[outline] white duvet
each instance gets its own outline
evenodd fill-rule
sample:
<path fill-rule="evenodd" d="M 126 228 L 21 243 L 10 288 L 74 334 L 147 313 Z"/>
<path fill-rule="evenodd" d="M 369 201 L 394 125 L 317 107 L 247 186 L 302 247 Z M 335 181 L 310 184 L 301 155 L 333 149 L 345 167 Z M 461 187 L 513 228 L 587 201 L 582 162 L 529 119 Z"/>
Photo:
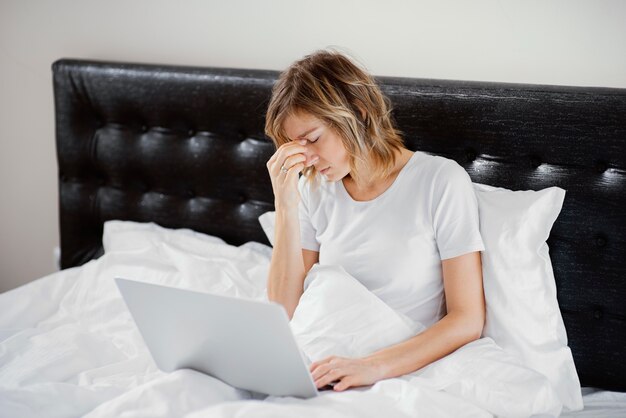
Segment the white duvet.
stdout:
<path fill-rule="evenodd" d="M 175 416 L 210 417 L 416 417 L 558 416 L 563 408 L 544 376 L 526 368 L 487 338 L 477 340 L 415 373 L 342 392 L 324 391 L 319 397 L 305 400 L 291 397 L 258 397 L 246 391 L 236 389 L 208 375 L 185 369 L 167 374 L 157 370 L 113 281 L 116 276 L 212 293 L 266 300 L 265 286 L 271 253 L 271 247 L 252 242 L 236 247 L 225 244 L 222 240 L 188 230 L 170 230 L 151 224 L 111 221 L 105 224 L 104 255 L 81 266 L 55 273 L 0 295 L 0 417 L 170 417 Z M 389 309 L 375 302 L 350 304 L 329 303 L 320 308 L 312 301 L 334 292 L 334 300 L 354 300 L 355 285 L 348 277 L 344 287 L 331 287 L 332 281 L 308 279 L 308 287 L 292 323 L 292 328 L 302 348 L 313 360 L 329 353 L 343 355 L 376 348 L 372 337 L 359 331 L 360 322 L 372 316 L 372 309 Z M 382 313 L 383 317 L 396 321 L 398 334 L 390 333 L 388 338 L 403 338 L 405 332 L 419 330 L 419 324 L 411 324 L 389 310 Z M 319 268 L 313 272 L 319 277 L 341 276 L 341 269 L 329 270 Z M 316 318 L 317 330 L 311 333 L 311 318 Z M 344 309 L 340 321 L 333 309 Z"/>

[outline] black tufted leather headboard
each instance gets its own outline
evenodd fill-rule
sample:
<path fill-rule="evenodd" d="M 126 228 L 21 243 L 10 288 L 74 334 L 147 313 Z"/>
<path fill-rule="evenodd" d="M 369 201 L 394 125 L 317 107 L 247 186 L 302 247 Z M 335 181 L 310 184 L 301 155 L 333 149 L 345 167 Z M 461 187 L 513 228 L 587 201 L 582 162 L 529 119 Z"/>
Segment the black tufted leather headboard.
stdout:
<path fill-rule="evenodd" d="M 265 164 L 275 149 L 263 132 L 265 109 L 278 71 L 189 67 L 62 59 L 53 64 L 60 199 L 61 267 L 78 266 L 99 255 L 104 221 L 114 219 L 155 222 L 170 228 L 186 227 L 220 237 L 236 245 L 252 240 L 268 244 L 256 217 L 273 208 L 273 194 Z M 410 148 L 445 156 L 461 163 L 475 182 L 515 189 L 538 189 L 555 185 L 567 190 L 563 208 L 548 241 L 557 283 L 558 298 L 582 385 L 626 392 L 626 131 L 626 89 L 570 87 L 383 77 L 376 78 L 394 105 L 394 117 Z"/>

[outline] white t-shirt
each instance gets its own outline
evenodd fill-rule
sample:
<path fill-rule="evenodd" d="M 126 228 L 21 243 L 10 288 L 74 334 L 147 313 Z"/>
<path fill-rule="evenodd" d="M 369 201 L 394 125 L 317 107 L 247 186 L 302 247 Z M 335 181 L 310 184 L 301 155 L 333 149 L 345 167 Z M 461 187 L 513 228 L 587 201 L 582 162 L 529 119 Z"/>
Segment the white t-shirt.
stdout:
<path fill-rule="evenodd" d="M 443 317 L 446 312 L 441 260 L 485 249 L 479 228 L 478 205 L 471 180 L 466 171 L 454 160 L 417 151 L 402 169 L 390 187 L 372 201 L 354 201 L 340 181 L 328 182 L 321 174 L 318 189 L 312 186 L 301 177 L 298 184 L 301 197 L 299 209 L 302 248 L 319 252 L 319 264 L 324 265 L 341 265 L 350 274 L 391 307 L 428 327 Z"/>

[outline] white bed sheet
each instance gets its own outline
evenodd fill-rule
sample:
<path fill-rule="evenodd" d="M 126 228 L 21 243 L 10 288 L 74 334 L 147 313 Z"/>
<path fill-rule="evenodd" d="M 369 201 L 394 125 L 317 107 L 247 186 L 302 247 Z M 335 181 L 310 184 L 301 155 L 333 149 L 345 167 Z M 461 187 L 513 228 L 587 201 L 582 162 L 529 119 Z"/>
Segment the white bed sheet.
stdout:
<path fill-rule="evenodd" d="M 251 242 L 239 247 L 226 246 L 221 240 L 186 230 L 166 231 L 160 227 L 143 225 L 134 233 L 105 236 L 105 255 L 82 266 L 55 273 L 0 295 L 0 417 L 109 417 L 114 416 L 139 417 L 202 416 L 309 417 L 377 417 L 442 416 L 492 417 L 495 413 L 478 405 L 473 398 L 460 396 L 451 391 L 439 390 L 415 380 L 397 378 L 384 380 L 370 387 L 355 388 L 344 392 L 324 392 L 317 398 L 305 400 L 289 397 L 259 397 L 247 391 L 235 389 L 215 378 L 190 370 L 181 370 L 168 374 L 159 371 L 152 360 L 113 282 L 114 277 L 124 277 L 196 290 L 259 299 L 265 298 L 265 281 L 271 253 L 271 247 Z M 585 410 L 561 415 L 579 417 L 626 417 L 626 394 L 583 388 Z M 109 223 L 109 230 L 126 225 Z"/>
<path fill-rule="evenodd" d="M 626 393 L 622 392 L 618 392 L 608 391 L 590 387 L 583 387 L 582 390 L 584 405 L 584 409 L 580 411 L 562 413 L 560 417 L 595 418 L 621 418 L 626 417 Z"/>

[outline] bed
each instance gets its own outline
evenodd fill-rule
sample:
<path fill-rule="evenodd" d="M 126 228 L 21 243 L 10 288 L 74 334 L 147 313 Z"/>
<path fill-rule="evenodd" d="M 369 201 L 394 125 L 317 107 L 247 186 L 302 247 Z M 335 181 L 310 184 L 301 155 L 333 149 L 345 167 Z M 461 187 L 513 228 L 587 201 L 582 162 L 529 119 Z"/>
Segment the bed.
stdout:
<path fill-rule="evenodd" d="M 137 335 L 117 296 L 96 280 L 104 275 L 168 277 L 172 285 L 201 271 L 206 276 L 217 273 L 205 264 L 197 267 L 203 251 L 219 244 L 245 252 L 248 265 L 231 265 L 261 280 L 264 270 L 248 260 L 269 260 L 271 246 L 258 218 L 274 208 L 272 189 L 265 164 L 275 149 L 263 132 L 265 110 L 278 72 L 268 70 L 178 66 L 60 58 L 52 66 L 56 125 L 62 270 L 0 295 L 0 416 L 115 416 L 124 412 L 136 416 L 343 416 L 385 412 L 390 416 L 428 415 L 447 416 L 450 409 L 417 410 L 417 403 L 447 403 L 439 391 L 422 392 L 414 405 L 390 410 L 402 402 L 381 389 L 375 399 L 362 390 L 332 401 L 266 400 L 246 398 L 242 392 L 206 380 L 204 375 L 179 373 L 165 376 L 124 337 Z M 563 416 L 626 416 L 626 280 L 626 89 L 382 77 L 376 77 L 384 93 L 392 100 L 395 119 L 410 148 L 457 160 L 475 182 L 515 190 L 538 190 L 555 185 L 568 192 L 548 240 L 560 311 L 583 394 L 584 411 L 563 411 Z M 494 412 L 469 406 L 459 399 L 458 410 L 469 416 L 494 416 Z M 177 252 L 177 266 L 166 265 L 164 251 Z M 171 243 L 166 251 L 158 245 Z"/>

